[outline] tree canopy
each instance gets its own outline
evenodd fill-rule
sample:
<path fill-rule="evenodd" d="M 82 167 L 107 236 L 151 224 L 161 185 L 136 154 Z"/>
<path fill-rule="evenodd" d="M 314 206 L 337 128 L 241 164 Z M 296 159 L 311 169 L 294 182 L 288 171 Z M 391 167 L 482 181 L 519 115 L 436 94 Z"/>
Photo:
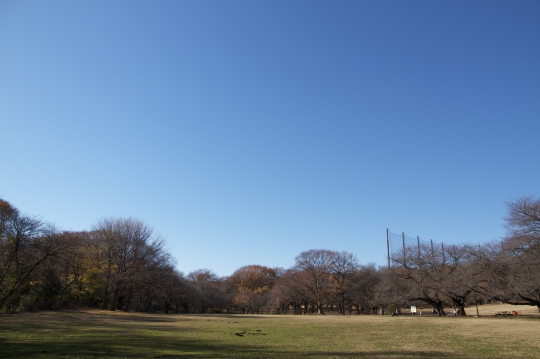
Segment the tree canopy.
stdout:
<path fill-rule="evenodd" d="M 506 219 L 507 235 L 499 241 L 488 242 L 482 245 L 463 244 L 449 245 L 417 244 L 392 253 L 391 266 L 378 266 L 374 264 L 360 264 L 353 253 L 323 249 L 306 250 L 297 255 L 292 268 L 272 268 L 256 264 L 239 267 L 231 276 L 221 277 L 210 269 L 200 269 L 185 275 L 177 269 L 175 261 L 166 249 L 164 240 L 144 221 L 133 218 L 104 218 L 97 221 L 89 231 L 61 231 L 37 217 L 23 214 L 9 202 L 0 199 L 0 309 L 11 311 L 80 306 L 97 307 L 110 310 L 209 313 L 232 313 L 367 314 L 413 305 L 436 309 L 437 315 L 444 315 L 447 307 L 457 308 L 463 316 L 467 305 L 494 300 L 515 304 L 540 306 L 540 200 L 530 197 L 522 197 L 508 203 L 508 211 Z"/>

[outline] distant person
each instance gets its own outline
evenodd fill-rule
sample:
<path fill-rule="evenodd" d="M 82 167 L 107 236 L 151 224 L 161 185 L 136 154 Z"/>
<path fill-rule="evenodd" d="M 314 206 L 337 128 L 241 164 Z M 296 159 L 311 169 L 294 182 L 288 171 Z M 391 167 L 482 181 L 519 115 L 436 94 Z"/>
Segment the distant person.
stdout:
<path fill-rule="evenodd" d="M 432 316 L 435 316 L 437 312 L 436 313 L 436 308 L 433 308 L 432 311 Z"/>
<path fill-rule="evenodd" d="M 454 316 L 457 316 L 457 309 L 454 308 L 453 310 L 454 314 Z"/>

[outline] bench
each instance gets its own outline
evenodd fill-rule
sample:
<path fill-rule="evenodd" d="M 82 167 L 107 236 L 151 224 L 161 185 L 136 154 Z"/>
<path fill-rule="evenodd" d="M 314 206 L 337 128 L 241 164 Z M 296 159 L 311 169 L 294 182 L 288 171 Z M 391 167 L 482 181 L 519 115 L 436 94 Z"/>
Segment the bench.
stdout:
<path fill-rule="evenodd" d="M 495 312 L 495 316 L 501 316 L 505 317 L 510 316 L 521 316 L 522 314 L 522 312 L 521 311 L 517 311 L 513 310 L 515 311 L 500 311 L 496 313 Z"/>

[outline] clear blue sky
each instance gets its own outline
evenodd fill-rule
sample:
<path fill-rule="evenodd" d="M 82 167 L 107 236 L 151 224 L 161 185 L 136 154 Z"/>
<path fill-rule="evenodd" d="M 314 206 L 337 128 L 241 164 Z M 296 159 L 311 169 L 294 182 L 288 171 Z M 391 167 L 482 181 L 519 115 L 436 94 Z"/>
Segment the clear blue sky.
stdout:
<path fill-rule="evenodd" d="M 505 202 L 524 195 L 540 196 L 540 1 L 30 1 L 0 1 L 0 196 L 26 213 L 38 215 L 66 230 L 89 230 L 101 217 L 136 217 L 146 222 L 165 238 L 180 270 L 186 273 L 204 267 L 226 276 L 245 264 L 291 267 L 297 253 L 318 248 L 354 252 L 362 263 L 385 264 L 386 230 L 445 243 L 483 243 L 504 236 Z"/>

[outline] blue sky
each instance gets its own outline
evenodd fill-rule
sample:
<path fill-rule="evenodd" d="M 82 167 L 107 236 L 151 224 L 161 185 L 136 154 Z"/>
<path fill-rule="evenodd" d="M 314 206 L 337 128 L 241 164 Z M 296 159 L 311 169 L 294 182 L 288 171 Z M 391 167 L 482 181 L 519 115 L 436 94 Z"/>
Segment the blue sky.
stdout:
<path fill-rule="evenodd" d="M 66 230 L 88 230 L 102 217 L 136 217 L 146 222 L 165 238 L 179 269 L 186 273 L 204 267 L 226 276 L 245 264 L 292 267 L 296 255 L 305 250 L 321 248 L 355 253 L 361 263 L 386 263 L 386 231 L 448 243 L 482 243 L 504 237 L 505 202 L 526 195 L 539 196 L 540 70 L 540 3 L 536 1 L 294 1 L 1 1 L 0 6 L 0 196 L 28 214 L 38 215 Z"/>

